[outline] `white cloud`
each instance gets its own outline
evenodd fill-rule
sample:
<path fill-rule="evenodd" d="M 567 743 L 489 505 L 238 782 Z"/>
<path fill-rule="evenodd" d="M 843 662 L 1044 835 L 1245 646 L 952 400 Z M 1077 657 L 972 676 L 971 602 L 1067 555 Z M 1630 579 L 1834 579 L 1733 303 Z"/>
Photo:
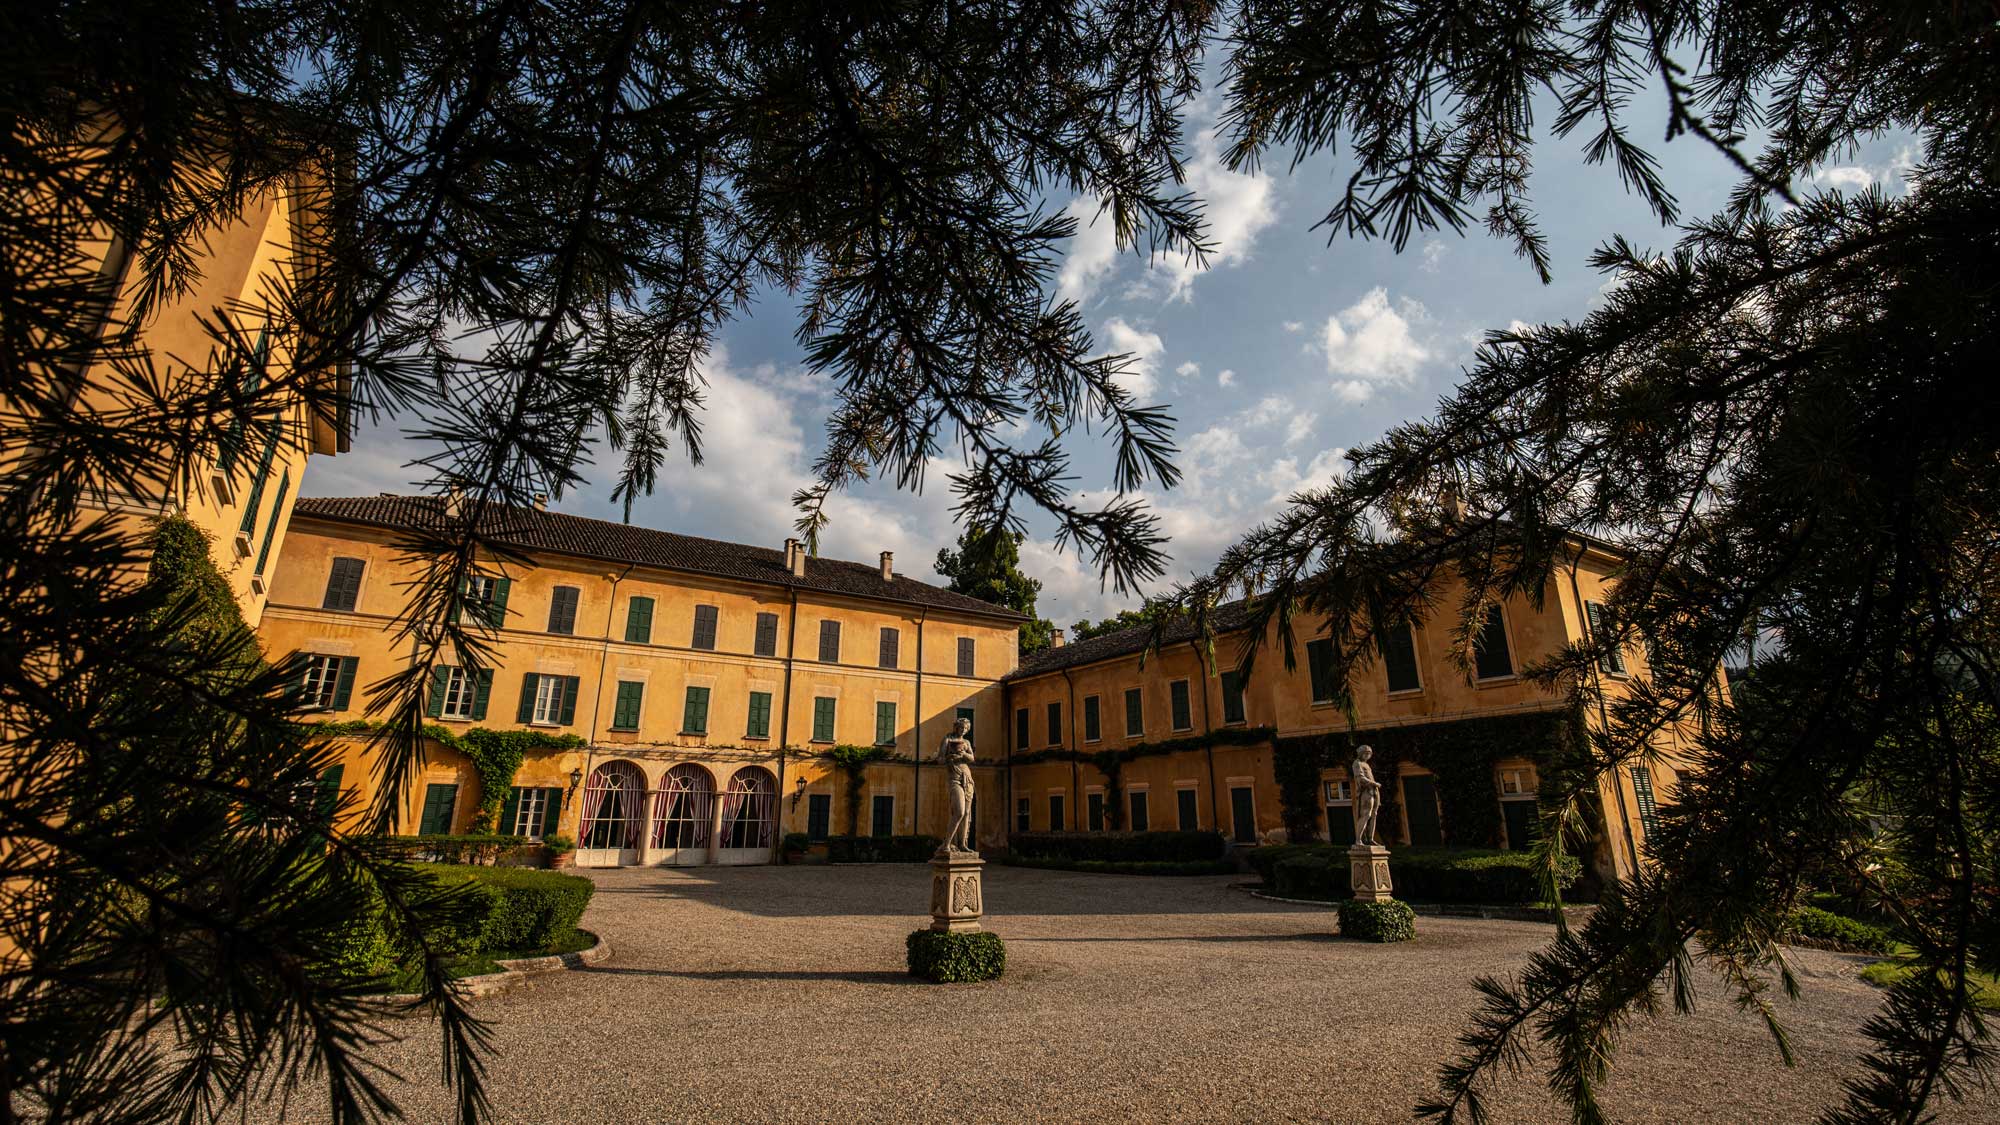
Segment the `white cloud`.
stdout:
<path fill-rule="evenodd" d="M 1218 374 L 1217 378 L 1219 386 L 1226 387 L 1235 385 L 1236 373 L 1230 369 L 1225 369 Z"/>
<path fill-rule="evenodd" d="M 1129 354 L 1127 368 L 1119 382 L 1142 404 L 1146 404 L 1157 388 L 1156 364 L 1164 348 L 1162 338 L 1156 333 L 1133 327 L 1121 317 L 1114 317 L 1104 323 L 1103 334 L 1108 354 Z"/>
<path fill-rule="evenodd" d="M 1873 185 L 1876 177 L 1867 168 L 1859 166 L 1837 166 L 1823 169 L 1816 174 L 1815 179 L 1837 189 L 1863 191 Z"/>
<path fill-rule="evenodd" d="M 1185 164 L 1187 189 L 1202 201 L 1205 223 L 1204 240 L 1211 248 L 1205 268 L 1210 270 L 1238 265 L 1249 260 L 1257 237 L 1278 219 L 1278 207 L 1274 181 L 1268 174 L 1237 172 L 1227 168 L 1220 154 L 1215 127 L 1201 130 L 1195 137 L 1194 158 Z M 1165 253 L 1154 256 L 1148 282 L 1164 286 L 1166 300 L 1192 301 L 1192 284 L 1205 270 L 1185 255 Z"/>
<path fill-rule="evenodd" d="M 1177 375 L 1183 378 L 1198 378 L 1201 372 L 1199 364 L 1192 361 L 1181 363 L 1175 370 Z"/>
<path fill-rule="evenodd" d="M 1310 438 L 1317 423 L 1317 413 L 1307 411 L 1293 414 L 1287 423 L 1287 428 L 1284 444 L 1288 447 L 1298 445 Z"/>
<path fill-rule="evenodd" d="M 1419 367 L 1431 357 L 1431 351 L 1411 334 L 1411 322 L 1423 320 L 1427 315 L 1422 305 L 1406 297 L 1392 308 L 1385 288 L 1378 286 L 1325 322 L 1320 338 L 1328 372 L 1345 378 L 1334 381 L 1335 393 L 1346 402 L 1365 402 L 1380 386 L 1405 384 L 1413 379 Z"/>
<path fill-rule="evenodd" d="M 1296 333 L 1301 332 L 1304 326 L 1301 321 L 1288 320 L 1283 322 L 1283 327 L 1286 332 L 1291 333 Z"/>
<path fill-rule="evenodd" d="M 1425 241 L 1421 250 L 1423 262 L 1420 268 L 1425 272 L 1430 273 L 1438 272 L 1441 262 L 1448 250 L 1448 245 L 1440 239 L 1432 238 Z"/>
<path fill-rule="evenodd" d="M 1085 302 L 1092 296 L 1103 279 L 1115 267 L 1117 252 L 1114 225 L 1109 214 L 1098 214 L 1098 201 L 1091 197 L 1078 197 L 1069 204 L 1067 212 L 1077 220 L 1079 231 L 1072 239 L 1058 276 L 1058 299 Z"/>

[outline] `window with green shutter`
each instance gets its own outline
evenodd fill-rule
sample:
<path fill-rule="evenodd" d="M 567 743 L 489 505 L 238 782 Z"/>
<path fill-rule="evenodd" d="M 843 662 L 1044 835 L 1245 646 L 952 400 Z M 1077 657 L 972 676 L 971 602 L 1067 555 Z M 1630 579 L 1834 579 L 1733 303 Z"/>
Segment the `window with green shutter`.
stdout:
<path fill-rule="evenodd" d="M 275 537 L 280 525 L 290 485 L 289 470 L 282 477 L 280 487 L 274 500 L 254 569 L 253 574 L 259 576 L 264 574 Z"/>
<path fill-rule="evenodd" d="M 1601 671 L 1608 674 L 1621 675 L 1626 674 L 1626 664 L 1622 652 L 1606 625 L 1606 615 L 1601 604 L 1586 601 L 1585 606 L 1590 636 L 1592 642 L 1608 646 L 1599 654 L 1598 664 Z"/>
<path fill-rule="evenodd" d="M 746 737 L 763 739 L 770 737 L 770 721 L 772 701 L 772 694 L 768 692 L 754 691 L 749 694 L 749 702 Z"/>
<path fill-rule="evenodd" d="M 881 668 L 893 669 L 899 667 L 900 633 L 898 629 L 885 627 L 880 630 L 878 663 Z"/>
<path fill-rule="evenodd" d="M 1185 731 L 1192 729 L 1190 681 L 1177 679 L 1170 684 L 1170 720 L 1173 731 Z"/>
<path fill-rule="evenodd" d="M 618 681 L 612 724 L 612 730 L 636 731 L 640 727 L 644 688 L 644 682 Z"/>
<path fill-rule="evenodd" d="M 876 837 L 885 837 L 892 836 L 894 832 L 894 795 L 874 795 L 871 804 L 871 834 Z"/>
<path fill-rule="evenodd" d="M 841 625 L 838 621 L 825 620 L 820 623 L 818 658 L 821 663 L 838 663 L 840 659 L 840 645 Z"/>
<path fill-rule="evenodd" d="M 1046 705 L 1046 718 L 1048 746 L 1059 746 L 1063 744 L 1062 708 L 1060 702 L 1051 702 Z"/>
<path fill-rule="evenodd" d="M 1388 690 L 1393 693 L 1421 690 L 1421 684 L 1411 627 L 1405 622 L 1391 628 L 1380 643 Z"/>
<path fill-rule="evenodd" d="M 835 715 L 836 699 L 829 697 L 816 697 L 814 702 L 812 739 L 818 742 L 833 742 L 835 735 Z"/>
<path fill-rule="evenodd" d="M 358 602 L 358 594 L 365 567 L 364 560 L 347 557 L 337 557 L 332 560 L 327 587 L 323 599 L 322 609 L 347 612 L 355 610 Z"/>
<path fill-rule="evenodd" d="M 434 783 L 427 785 L 419 826 L 419 834 L 430 835 L 449 834 L 452 830 L 459 785 Z"/>
<path fill-rule="evenodd" d="M 807 837 L 813 841 L 824 841 L 830 836 L 832 798 L 830 794 L 816 793 L 808 795 Z"/>
<path fill-rule="evenodd" d="M 1475 643 L 1475 668 L 1477 679 L 1489 679 L 1509 676 L 1514 673 L 1501 606 L 1490 607 L 1486 621 Z"/>
<path fill-rule="evenodd" d="M 691 647 L 698 650 L 712 650 L 716 649 L 719 611 L 715 605 L 696 605 L 694 609 L 693 631 Z"/>
<path fill-rule="evenodd" d="M 1629 772 L 1633 785 L 1643 838 L 1649 841 L 1657 835 L 1660 829 L 1654 788 L 1649 766 L 1631 766 Z"/>
<path fill-rule="evenodd" d="M 1019 708 L 1016 712 L 1015 735 L 1016 749 L 1026 750 L 1029 740 L 1029 711 L 1025 708 Z"/>
<path fill-rule="evenodd" d="M 957 638 L 957 675 L 964 678 L 972 678 L 975 673 L 975 639 L 968 637 Z"/>
<path fill-rule="evenodd" d="M 1101 720 L 1101 700 L 1099 696 L 1091 695 L 1083 699 L 1083 718 L 1084 738 L 1086 742 L 1096 742 L 1102 739 Z"/>
<path fill-rule="evenodd" d="M 553 588 L 548 626 L 548 633 L 560 635 L 574 635 L 581 590 L 574 586 L 560 585 Z"/>
<path fill-rule="evenodd" d="M 1226 671 L 1221 674 L 1221 689 L 1224 720 L 1226 724 L 1236 724 L 1245 723 L 1247 719 L 1242 679 L 1239 673 L 1234 671 Z"/>
<path fill-rule="evenodd" d="M 877 745 L 892 745 L 896 742 L 897 722 L 896 716 L 897 704 L 892 701 L 876 701 L 876 724 L 875 741 Z"/>
<path fill-rule="evenodd" d="M 1125 733 L 1127 737 L 1136 737 L 1142 735 L 1144 731 L 1143 704 L 1142 688 L 1132 688 L 1126 690 L 1124 694 L 1125 724 Z"/>
<path fill-rule="evenodd" d="M 635 596 L 629 600 L 625 636 L 626 643 L 649 644 L 650 640 L 654 608 L 654 599 L 649 597 Z"/>
<path fill-rule="evenodd" d="M 686 690 L 682 733 L 705 734 L 707 729 L 710 689 L 702 686 L 689 686 Z"/>
<path fill-rule="evenodd" d="M 776 655 L 778 624 L 778 616 L 774 613 L 757 613 L 754 642 L 754 655 L 769 657 Z"/>
<path fill-rule="evenodd" d="M 245 502 L 245 506 L 238 530 L 247 543 L 248 537 L 254 533 L 266 483 L 279 445 L 280 436 L 277 428 L 273 427 L 267 442 L 248 497 Z"/>
<path fill-rule="evenodd" d="M 1334 654 L 1332 642 L 1326 639 L 1314 639 L 1307 642 L 1306 647 L 1312 703 L 1328 703 L 1334 700 L 1336 692 L 1334 669 Z"/>

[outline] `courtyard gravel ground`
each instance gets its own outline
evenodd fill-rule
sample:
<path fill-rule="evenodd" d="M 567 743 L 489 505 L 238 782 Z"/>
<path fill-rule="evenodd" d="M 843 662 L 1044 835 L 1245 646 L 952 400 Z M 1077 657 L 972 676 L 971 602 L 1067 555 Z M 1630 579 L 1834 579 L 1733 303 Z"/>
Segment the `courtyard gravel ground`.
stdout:
<path fill-rule="evenodd" d="M 1554 931 L 1539 923 L 1421 917 L 1417 941 L 1384 947 L 1334 938 L 1331 910 L 1260 900 L 1230 886 L 1238 877 L 1147 878 L 988 867 L 987 926 L 1007 939 L 1008 971 L 1000 982 L 942 987 L 915 982 L 903 972 L 903 937 L 926 921 L 927 869 L 915 865 L 614 870 L 591 873 L 599 888 L 583 923 L 612 942 L 613 958 L 598 968 L 547 975 L 476 1003 L 500 1050 L 489 1082 L 497 1119 L 509 1122 L 781 1121 L 786 1122 L 1408 1121 L 1474 1006 L 1473 977 L 1511 972 Z M 1604 1102 L 1615 1122 L 1805 1122 L 1836 1096 L 1864 1046 L 1854 1030 L 1882 995 L 1855 976 L 1860 958 L 1796 950 L 1804 997 L 1781 1005 L 1800 1065 L 1783 1069 L 1763 1028 L 1709 986 L 1695 1014 L 1637 1021 L 1621 1046 Z M 391 1021 L 401 1039 L 376 1056 L 410 1080 L 392 1088 L 412 1121 L 449 1121 L 451 1101 L 435 1081 L 437 1040 L 425 1018 Z M 1490 1099 L 1496 1122 L 1561 1121 L 1534 1074 L 1501 1085 Z M 2000 1093 L 1988 1088 L 1966 1104 L 1943 1106 L 1941 1122 L 2000 1121 Z"/>

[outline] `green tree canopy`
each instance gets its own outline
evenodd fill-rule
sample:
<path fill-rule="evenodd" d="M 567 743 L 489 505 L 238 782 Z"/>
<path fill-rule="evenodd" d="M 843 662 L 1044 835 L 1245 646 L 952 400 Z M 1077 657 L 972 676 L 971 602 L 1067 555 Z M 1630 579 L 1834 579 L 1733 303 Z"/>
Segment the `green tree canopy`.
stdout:
<path fill-rule="evenodd" d="M 1069 636 L 1070 642 L 1079 641 L 1137 626 L 1150 624 L 1154 617 L 1143 609 L 1123 609 L 1112 615 L 1094 622 L 1086 618 L 1075 621 Z"/>
<path fill-rule="evenodd" d="M 1021 532 L 1003 530 L 988 533 L 969 528 L 960 534 L 956 549 L 941 548 L 933 568 L 948 581 L 948 589 L 1024 614 L 1031 619 L 1019 629 L 1019 653 L 1023 656 L 1050 646 L 1054 625 L 1038 615 L 1037 602 L 1042 583 L 1019 570 L 1019 545 L 1023 537 Z"/>

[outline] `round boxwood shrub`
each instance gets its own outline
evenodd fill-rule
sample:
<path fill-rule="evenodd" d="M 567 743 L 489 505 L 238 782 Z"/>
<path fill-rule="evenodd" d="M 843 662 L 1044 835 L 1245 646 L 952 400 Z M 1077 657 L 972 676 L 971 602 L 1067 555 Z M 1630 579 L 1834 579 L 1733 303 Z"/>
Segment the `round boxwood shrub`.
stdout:
<path fill-rule="evenodd" d="M 1392 899 L 1373 903 L 1349 899 L 1340 902 L 1337 909 L 1341 934 L 1357 940 L 1388 943 L 1410 940 L 1415 937 L 1415 914 L 1406 903 Z"/>
<path fill-rule="evenodd" d="M 940 983 L 980 981 L 999 978 L 1005 971 L 1005 946 L 997 934 L 983 931 L 942 932 L 923 929 L 911 933 L 907 939 L 908 970 L 912 975 Z"/>

